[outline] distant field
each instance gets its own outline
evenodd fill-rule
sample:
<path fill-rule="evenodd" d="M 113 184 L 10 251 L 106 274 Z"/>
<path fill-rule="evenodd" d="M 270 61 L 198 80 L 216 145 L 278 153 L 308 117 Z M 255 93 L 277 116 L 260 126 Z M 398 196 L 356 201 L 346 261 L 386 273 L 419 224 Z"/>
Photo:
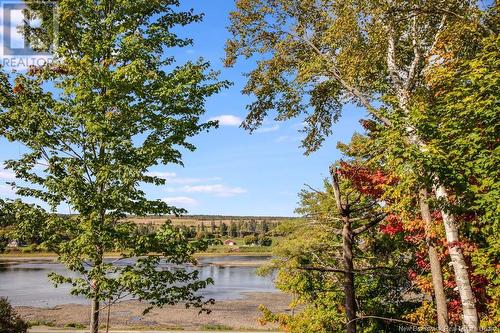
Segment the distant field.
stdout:
<path fill-rule="evenodd" d="M 168 216 L 140 217 L 131 217 L 127 218 L 128 221 L 132 221 L 138 224 L 154 224 L 152 225 L 163 224 L 167 220 L 171 220 L 174 225 L 197 226 L 203 224 L 208 227 L 213 222 L 218 226 L 222 223 L 229 225 L 231 221 L 238 222 L 255 221 L 259 223 L 263 221 L 275 223 L 279 223 L 286 220 L 295 219 L 295 217 L 273 217 L 251 216 L 229 216 L 207 215 L 187 215 L 182 217 Z"/>

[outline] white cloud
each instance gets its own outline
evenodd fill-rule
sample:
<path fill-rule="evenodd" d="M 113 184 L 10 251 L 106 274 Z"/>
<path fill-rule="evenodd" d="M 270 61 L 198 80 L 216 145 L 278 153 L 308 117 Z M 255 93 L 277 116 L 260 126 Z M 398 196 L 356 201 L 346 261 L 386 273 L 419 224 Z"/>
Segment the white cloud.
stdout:
<path fill-rule="evenodd" d="M 208 119 L 211 121 L 219 121 L 219 125 L 224 126 L 240 126 L 241 122 L 242 124 L 242 119 L 236 116 L 232 115 L 219 115 L 219 116 Z"/>
<path fill-rule="evenodd" d="M 10 171 L 0 169 L 0 179 L 3 180 L 15 180 L 16 178 L 14 173 Z"/>
<path fill-rule="evenodd" d="M 4 197 L 12 198 L 17 197 L 17 196 L 14 189 L 9 185 L 0 184 L 0 195 Z"/>
<path fill-rule="evenodd" d="M 219 177 L 199 178 L 189 178 L 179 177 L 177 178 L 173 178 L 167 179 L 167 183 L 172 184 L 189 184 L 206 182 L 211 181 L 218 181 L 222 179 Z"/>
<path fill-rule="evenodd" d="M 193 206 L 198 205 L 198 201 L 192 198 L 183 196 L 178 196 L 180 197 L 167 197 L 161 200 L 171 205 L 180 205 Z"/>
<path fill-rule="evenodd" d="M 283 135 L 278 137 L 273 141 L 276 143 L 294 142 L 297 142 L 301 140 L 301 138 L 302 137 L 298 136 Z"/>
<path fill-rule="evenodd" d="M 290 136 L 285 135 L 277 137 L 274 141 L 277 143 L 287 142 L 286 141 L 290 138 L 288 137 Z"/>
<path fill-rule="evenodd" d="M 162 178 L 166 180 L 168 185 L 169 184 L 190 184 L 206 182 L 211 181 L 218 181 L 222 179 L 219 177 L 195 178 L 197 177 L 178 177 L 176 173 L 170 172 L 163 172 L 153 171 L 147 173 L 148 176 L 152 176 Z"/>
<path fill-rule="evenodd" d="M 248 191 L 240 187 L 230 187 L 220 184 L 214 184 L 212 185 L 204 185 L 190 186 L 188 185 L 183 187 L 181 190 L 185 192 L 192 193 L 204 193 L 213 194 L 217 196 L 224 197 L 228 197 L 240 194 L 246 193 Z"/>
<path fill-rule="evenodd" d="M 255 130 L 254 132 L 257 133 L 265 133 L 277 131 L 280 127 L 279 125 L 275 124 L 276 125 L 266 127 L 262 127 Z"/>
<path fill-rule="evenodd" d="M 166 179 L 169 178 L 176 177 L 176 173 L 168 172 L 158 172 L 154 171 L 152 172 L 147 172 L 147 175 L 153 177 L 157 177 Z"/>
<path fill-rule="evenodd" d="M 15 180 L 16 178 L 15 173 L 12 171 L 4 167 L 5 163 L 5 161 L 1 162 L 0 163 L 0 180 Z"/>
<path fill-rule="evenodd" d="M 291 126 L 292 129 L 298 129 L 296 130 L 303 129 L 307 126 L 307 123 L 305 122 L 299 122 L 301 123 L 296 123 L 292 125 Z"/>

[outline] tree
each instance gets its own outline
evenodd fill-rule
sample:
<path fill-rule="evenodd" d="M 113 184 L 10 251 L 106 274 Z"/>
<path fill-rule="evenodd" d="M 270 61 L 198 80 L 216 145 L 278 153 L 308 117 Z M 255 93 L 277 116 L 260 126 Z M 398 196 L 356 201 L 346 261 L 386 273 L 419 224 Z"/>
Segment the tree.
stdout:
<path fill-rule="evenodd" d="M 258 244 L 261 246 L 271 246 L 273 241 L 272 242 L 272 238 L 265 236 L 265 234 L 262 234 L 258 236 Z"/>
<path fill-rule="evenodd" d="M 46 41 L 58 39 L 58 47 L 54 51 L 54 62 L 40 67 L 31 67 L 26 74 L 17 73 L 12 81 L 3 73 L 0 87 L 1 93 L 0 133 L 10 141 L 22 143 L 29 150 L 17 160 L 10 160 L 5 165 L 29 185 L 15 184 L 19 195 L 34 197 L 47 203 L 51 210 L 43 222 L 42 237 L 67 268 L 80 274 L 82 278 L 72 278 L 51 274 L 55 284 L 72 283 L 72 294 L 81 294 L 91 299 L 91 332 L 98 332 L 101 303 L 106 301 L 108 306 L 128 295 L 158 306 L 184 301 L 189 305 L 201 307 L 207 303 L 194 293 L 208 284 L 211 280 L 198 280 L 198 272 L 158 270 L 161 265 L 193 262 L 192 253 L 206 248 L 206 241 L 190 241 L 182 231 L 176 231 L 168 222 L 151 235 L 139 235 L 134 224 L 122 221 L 126 215 L 179 214 L 185 212 L 161 201 L 148 199 L 140 187 L 140 183 L 163 185 L 166 181 L 148 173 L 148 169 L 156 164 L 182 163 L 181 150 L 195 150 L 188 138 L 212 127 L 215 123 L 200 123 L 205 99 L 227 86 L 227 82 L 217 82 L 215 73 L 209 71 L 209 64 L 201 60 L 178 65 L 173 57 L 166 55 L 165 49 L 190 45 L 192 40 L 179 37 L 174 32 L 177 27 L 200 21 L 203 15 L 175 10 L 180 1 L 82 1 L 63 0 L 57 2 L 59 15 L 59 30 L 54 32 L 52 22 L 53 4 L 45 2 L 28 2 L 26 13 L 30 18 L 39 18 L 41 26 L 25 27 L 24 36 L 40 49 L 48 49 Z M 63 203 L 79 214 L 66 217 L 56 214 L 56 208 Z M 107 251 L 120 252 L 120 258 L 112 263 L 104 259 Z M 137 258 L 132 265 L 116 265 L 124 258 Z"/>
<path fill-rule="evenodd" d="M 398 128 L 407 142 L 423 156 L 430 148 L 411 120 L 412 104 L 422 91 L 429 90 L 423 77 L 436 61 L 436 51 L 442 35 L 453 34 L 457 26 L 465 26 L 464 30 L 474 30 L 489 33 L 493 32 L 485 19 L 490 9 L 481 10 L 474 1 L 451 1 L 438 2 L 416 1 L 361 1 L 260 1 L 238 0 L 236 9 L 231 15 L 230 31 L 234 37 L 226 44 L 226 65 L 231 66 L 239 56 L 249 58 L 256 54 L 262 55 L 257 62 L 257 67 L 248 74 L 249 80 L 242 92 L 255 95 L 256 101 L 249 105 L 249 113 L 242 127 L 253 130 L 259 126 L 270 111 L 277 110 L 276 120 L 286 120 L 306 113 L 306 138 L 302 141 L 307 153 L 316 150 L 331 132 L 331 126 L 340 117 L 343 104 L 351 102 L 363 106 L 370 115 L 387 127 Z M 478 318 L 463 250 L 454 246 L 450 252 L 463 308 L 463 319 L 466 332 L 478 331 Z M 441 212 L 449 244 L 459 242 L 457 220 L 448 208 L 450 200 L 449 185 L 434 168 L 425 170 L 422 176 L 427 180 L 421 185 L 424 190 L 430 184 L 434 194 L 442 204 Z M 439 329 L 447 330 L 446 320 L 440 320 Z M 444 312 L 446 307 L 441 303 L 437 307 Z"/>
<path fill-rule="evenodd" d="M 26 333 L 28 328 L 28 324 L 22 320 L 18 314 L 16 314 L 14 310 L 10 304 L 7 299 L 2 297 L 0 300 L 0 331 L 6 333 Z"/>
<path fill-rule="evenodd" d="M 354 258 L 353 253 L 355 238 L 365 233 L 385 219 L 386 215 L 384 212 L 376 208 L 380 190 L 376 187 L 390 183 L 388 178 L 379 171 L 370 176 L 369 171 L 362 167 L 351 166 L 343 162 L 341 170 L 335 168 L 331 168 L 332 190 L 338 214 L 342 222 L 342 229 L 335 232 L 342 234 L 342 250 L 344 282 L 345 305 L 347 321 L 347 333 L 356 333 L 356 306 L 354 280 Z M 341 192 L 340 174 L 351 181 L 351 186 L 358 191 L 357 198 L 351 198 L 349 194 L 353 192 L 352 190 L 346 193 Z M 364 225 L 354 228 L 352 222 L 356 220 L 367 220 Z M 356 219 L 356 214 L 360 214 Z"/>
<path fill-rule="evenodd" d="M 269 310 L 264 309 L 265 320 L 277 321 L 290 332 L 312 331 L 317 332 L 356 332 L 358 327 L 361 331 L 391 331 L 392 326 L 383 322 L 364 323 L 358 319 L 367 319 L 371 316 L 393 316 L 405 310 L 402 293 L 393 292 L 409 282 L 398 274 L 401 264 L 392 239 L 385 238 L 376 228 L 386 217 L 386 213 L 377 203 L 382 192 L 380 188 L 389 184 L 391 179 L 380 172 L 371 171 L 360 166 L 342 163 L 339 169 L 332 167 L 332 178 L 324 181 L 324 190 L 302 190 L 300 206 L 296 211 L 306 219 L 298 222 L 292 220 L 277 228 L 287 230 L 288 235 L 285 241 L 279 243 L 273 252 L 275 258 L 264 271 L 277 270 L 277 285 L 279 289 L 294 294 L 297 298 L 291 304 L 304 304 L 304 308 L 299 314 L 292 316 L 272 314 Z"/>
<path fill-rule="evenodd" d="M 451 203 L 451 209 L 467 217 L 468 223 L 464 227 L 469 239 L 475 243 L 478 249 L 472 255 L 472 263 L 476 276 L 482 275 L 490 281 L 488 293 L 492 300 L 488 305 L 491 313 L 487 316 L 483 316 L 482 321 L 486 327 L 500 320 L 500 287 L 497 281 L 495 264 L 498 260 L 500 246 L 498 237 L 493 236 L 500 232 L 500 212 L 497 202 L 500 195 L 499 153 L 498 134 L 499 115 L 497 103 L 500 59 L 497 46 L 499 41 L 498 30 L 499 24 L 497 20 L 491 24 L 497 33 L 486 36 L 473 36 L 480 41 L 471 45 L 466 55 L 459 57 L 456 53 L 461 51 L 452 40 L 445 40 L 440 50 L 447 61 L 435 66 L 427 79 L 432 89 L 426 104 L 431 100 L 433 107 L 424 109 L 418 108 L 414 115 L 420 119 L 419 131 L 425 134 L 436 150 L 432 157 L 442 166 L 440 170 L 442 176 L 451 187 L 454 199 Z M 471 39 L 468 35 L 466 40 L 470 43 Z"/>
<path fill-rule="evenodd" d="M 222 237 L 227 236 L 228 232 L 228 230 L 227 226 L 223 221 L 220 225 L 220 233 Z"/>
<path fill-rule="evenodd" d="M 258 237 L 254 235 L 249 235 L 244 237 L 244 241 L 245 245 L 256 245 L 258 242 Z"/>
<path fill-rule="evenodd" d="M 441 204 L 430 197 L 425 200 L 419 191 L 423 182 L 419 168 L 423 164 L 419 159 L 411 166 L 401 161 L 405 155 L 414 153 L 404 144 L 393 139 L 401 134 L 391 131 L 372 122 L 362 120 L 368 134 L 364 135 L 355 134 L 348 145 L 340 144 L 339 147 L 347 157 L 355 161 L 359 161 L 369 168 L 383 168 L 390 171 L 392 176 L 398 179 L 393 185 L 385 188 L 382 196 L 387 209 L 398 216 L 398 220 L 385 226 L 383 232 L 393 237 L 399 237 L 401 242 L 410 244 L 411 252 L 406 255 L 415 260 L 412 269 L 408 271 L 417 293 L 446 299 L 447 311 L 443 313 L 449 317 L 450 329 L 460 329 L 460 298 L 457 291 L 453 269 L 451 269 L 448 255 L 449 247 L 442 225 Z M 494 282 L 491 277 L 478 271 L 471 260 L 481 247 L 488 248 L 473 232 L 479 211 L 471 211 L 471 206 L 461 199 L 458 203 L 466 205 L 453 207 L 454 214 L 467 223 L 461 224 L 461 232 L 468 236 L 458 245 L 462 248 L 467 264 L 471 269 L 469 273 L 478 311 L 484 324 L 494 322 L 492 315 L 487 313 L 486 308 L 495 309 L 495 302 L 485 294 L 492 294 Z M 434 314 L 430 312 L 436 308 L 424 300 L 420 307 L 405 315 L 406 318 L 421 325 L 432 326 L 440 313 Z M 442 273 L 442 295 L 437 295 L 438 289 L 434 287 L 436 276 L 432 268 L 436 263 Z M 420 211 L 423 203 L 430 215 L 426 219 Z M 493 270 L 495 260 L 491 260 L 487 265 Z M 434 259 L 430 254 L 431 248 L 435 253 Z"/>
<path fill-rule="evenodd" d="M 251 219 L 248 223 L 248 232 L 253 233 L 255 234 L 257 231 L 257 222 L 253 219 Z"/>
<path fill-rule="evenodd" d="M 235 222 L 233 221 L 230 222 L 229 232 L 229 236 L 232 237 L 238 237 L 238 228 Z"/>
<path fill-rule="evenodd" d="M 236 223 L 237 237 L 241 237 L 240 238 L 244 237 L 244 233 L 246 229 L 246 222 L 239 221 Z"/>
<path fill-rule="evenodd" d="M 261 223 L 261 231 L 264 235 L 265 234 L 268 232 L 269 232 L 269 225 L 267 221 L 266 220 L 262 220 Z"/>

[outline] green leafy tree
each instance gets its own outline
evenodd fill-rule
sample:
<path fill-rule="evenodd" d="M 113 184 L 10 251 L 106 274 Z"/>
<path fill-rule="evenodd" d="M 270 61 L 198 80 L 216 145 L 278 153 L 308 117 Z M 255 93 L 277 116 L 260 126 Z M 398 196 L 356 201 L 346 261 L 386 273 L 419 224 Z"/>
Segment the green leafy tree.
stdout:
<path fill-rule="evenodd" d="M 28 328 L 28 324 L 24 321 L 21 318 L 15 311 L 7 299 L 2 297 L 0 300 L 0 331 L 4 333 L 26 333 Z"/>
<path fill-rule="evenodd" d="M 254 235 L 249 235 L 244 237 L 244 241 L 245 245 L 256 245 L 258 242 L 258 237 Z"/>
<path fill-rule="evenodd" d="M 270 228 L 269 229 L 269 224 L 266 220 L 262 220 L 261 223 L 261 232 L 265 234 L 265 233 L 269 232 Z"/>
<path fill-rule="evenodd" d="M 223 221 L 220 225 L 220 233 L 222 237 L 223 235 L 223 237 L 228 235 L 228 230 L 227 226 Z"/>
<path fill-rule="evenodd" d="M 243 126 L 251 130 L 256 129 L 270 112 L 276 111 L 275 120 L 284 120 L 304 115 L 306 136 L 302 143 L 308 153 L 317 150 L 331 131 L 332 124 L 338 120 L 344 105 L 350 103 L 361 105 L 375 119 L 398 134 L 393 139 L 407 142 L 411 148 L 403 161 L 412 166 L 432 149 L 412 117 L 412 107 L 416 100 L 429 90 L 424 77 L 441 56 L 437 52 L 443 37 L 453 36 L 454 41 L 465 40 L 476 32 L 491 34 L 496 30 L 490 26 L 495 22 L 496 4 L 486 8 L 473 1 L 369 1 L 265 1 L 238 0 L 231 18 L 230 31 L 233 35 L 227 44 L 226 65 L 231 66 L 240 57 L 257 59 L 257 66 L 248 75 L 248 81 L 243 93 L 255 95 L 255 101 L 248 106 L 250 111 Z M 427 164 L 419 165 L 422 191 L 431 192 L 440 203 L 448 243 L 460 243 L 458 219 L 450 208 L 450 185 L 438 170 L 442 165 L 426 168 Z M 475 332 L 479 329 L 477 309 L 468 273 L 468 268 L 462 248 L 450 247 L 450 254 L 463 309 L 463 322 L 466 332 Z M 437 304 L 440 330 L 447 330 L 445 299 Z M 473 32 L 468 35 L 456 34 L 456 30 Z M 422 204 L 423 219 L 430 215 Z M 457 54 L 461 54 L 468 46 L 458 42 L 462 47 Z M 435 285 L 437 294 L 442 294 L 442 286 Z M 433 269 L 433 274 L 438 277 L 441 273 Z"/>
<path fill-rule="evenodd" d="M 233 221 L 230 222 L 229 232 L 229 236 L 232 237 L 238 237 L 238 228 L 237 224 Z"/>
<path fill-rule="evenodd" d="M 258 238 L 258 244 L 261 246 L 271 246 L 272 244 L 272 238 L 265 236 L 265 234 L 260 234 Z"/>
<path fill-rule="evenodd" d="M 495 264 L 500 258 L 500 242 L 497 236 L 500 231 L 500 207 L 497 202 L 500 195 L 500 151 L 498 138 L 500 119 L 498 100 L 500 76 L 500 55 L 498 48 L 500 37 L 496 32 L 485 37 L 479 36 L 475 44 L 471 38 L 467 39 L 470 49 L 466 56 L 459 57 L 455 53 L 459 51 L 452 41 L 445 40 L 442 50 L 445 62 L 435 68 L 428 77 L 432 92 L 420 105 L 431 106 L 425 108 L 417 107 L 413 116 L 419 120 L 419 131 L 428 135 L 427 139 L 435 149 L 429 157 L 442 167 L 438 171 L 451 187 L 455 198 L 452 209 L 463 215 L 474 216 L 463 228 L 469 239 L 476 244 L 478 250 L 471 255 L 475 274 L 487 277 L 490 282 L 487 289 L 491 301 L 488 305 L 490 314 L 482 316 L 482 322 L 487 328 L 500 320 L 500 282 L 497 277 Z M 497 33 L 500 26 L 498 20 L 495 26 Z"/>
<path fill-rule="evenodd" d="M 180 1 L 84 1 L 58 0 L 59 30 L 53 30 L 52 4 L 47 2 L 29 2 L 26 13 L 30 18 L 39 18 L 42 25 L 24 30 L 27 38 L 42 49 L 57 37 L 58 47 L 54 51 L 54 62 L 40 67 L 31 67 L 26 74 L 17 73 L 11 81 L 4 73 L 0 81 L 1 98 L 0 133 L 10 141 L 22 143 L 29 150 L 18 159 L 5 163 L 25 183 L 15 184 L 19 195 L 33 197 L 46 202 L 51 209 L 44 220 L 40 232 L 48 247 L 58 254 L 60 262 L 82 277 L 73 278 L 52 274 L 51 278 L 56 284 L 69 283 L 73 285 L 72 293 L 91 298 L 91 332 L 98 332 L 102 301 L 108 306 L 125 297 L 139 298 L 157 307 L 182 301 L 189 305 L 201 307 L 207 302 L 194 293 L 208 284 L 211 280 L 199 280 L 197 271 L 157 269 L 167 264 L 193 262 L 192 254 L 207 247 L 206 241 L 190 241 L 185 233 L 167 223 L 152 234 L 141 235 L 134 224 L 122 220 L 128 214 L 137 216 L 179 214 L 185 211 L 172 207 L 160 200 L 149 200 L 141 189 L 140 183 L 163 185 L 165 180 L 148 174 L 149 168 L 158 164 L 182 163 L 181 152 L 196 149 L 187 139 L 211 127 L 216 123 L 201 123 L 205 99 L 227 86 L 227 82 L 216 82 L 216 75 L 203 60 L 178 65 L 167 49 L 190 45 L 192 40 L 180 37 L 174 32 L 178 27 L 202 20 L 202 15 L 177 10 Z M 64 217 L 54 213 L 62 203 L 78 214 Z M 108 251 L 119 252 L 119 259 L 111 262 L 103 258 Z M 119 265 L 120 259 L 138 258 L 127 265 Z"/>

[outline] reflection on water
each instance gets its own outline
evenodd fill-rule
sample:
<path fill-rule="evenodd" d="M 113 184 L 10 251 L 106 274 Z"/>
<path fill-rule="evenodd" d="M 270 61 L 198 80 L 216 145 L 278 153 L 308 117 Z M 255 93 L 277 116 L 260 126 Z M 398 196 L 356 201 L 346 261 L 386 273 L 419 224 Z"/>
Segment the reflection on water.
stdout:
<path fill-rule="evenodd" d="M 0 296 L 8 297 L 12 304 L 17 306 L 21 305 L 43 307 L 49 307 L 62 304 L 87 302 L 84 298 L 69 295 L 70 286 L 62 285 L 57 288 L 53 287 L 47 276 L 51 271 L 68 276 L 75 276 L 75 274 L 69 273 L 62 265 L 41 260 L 35 260 L 15 262 L 4 261 L 0 260 Z M 249 292 L 266 292 L 275 291 L 271 277 L 261 277 L 256 275 L 256 267 L 242 267 L 214 265 L 210 263 L 217 263 L 237 261 L 242 262 L 246 261 L 250 262 L 261 261 L 267 258 L 246 256 L 232 256 L 230 257 L 213 257 L 200 259 L 198 268 L 201 279 L 212 278 L 215 283 L 201 292 L 204 296 L 218 300 L 225 299 L 235 299 L 243 297 L 242 293 Z M 131 264 L 124 260 L 122 264 Z"/>

